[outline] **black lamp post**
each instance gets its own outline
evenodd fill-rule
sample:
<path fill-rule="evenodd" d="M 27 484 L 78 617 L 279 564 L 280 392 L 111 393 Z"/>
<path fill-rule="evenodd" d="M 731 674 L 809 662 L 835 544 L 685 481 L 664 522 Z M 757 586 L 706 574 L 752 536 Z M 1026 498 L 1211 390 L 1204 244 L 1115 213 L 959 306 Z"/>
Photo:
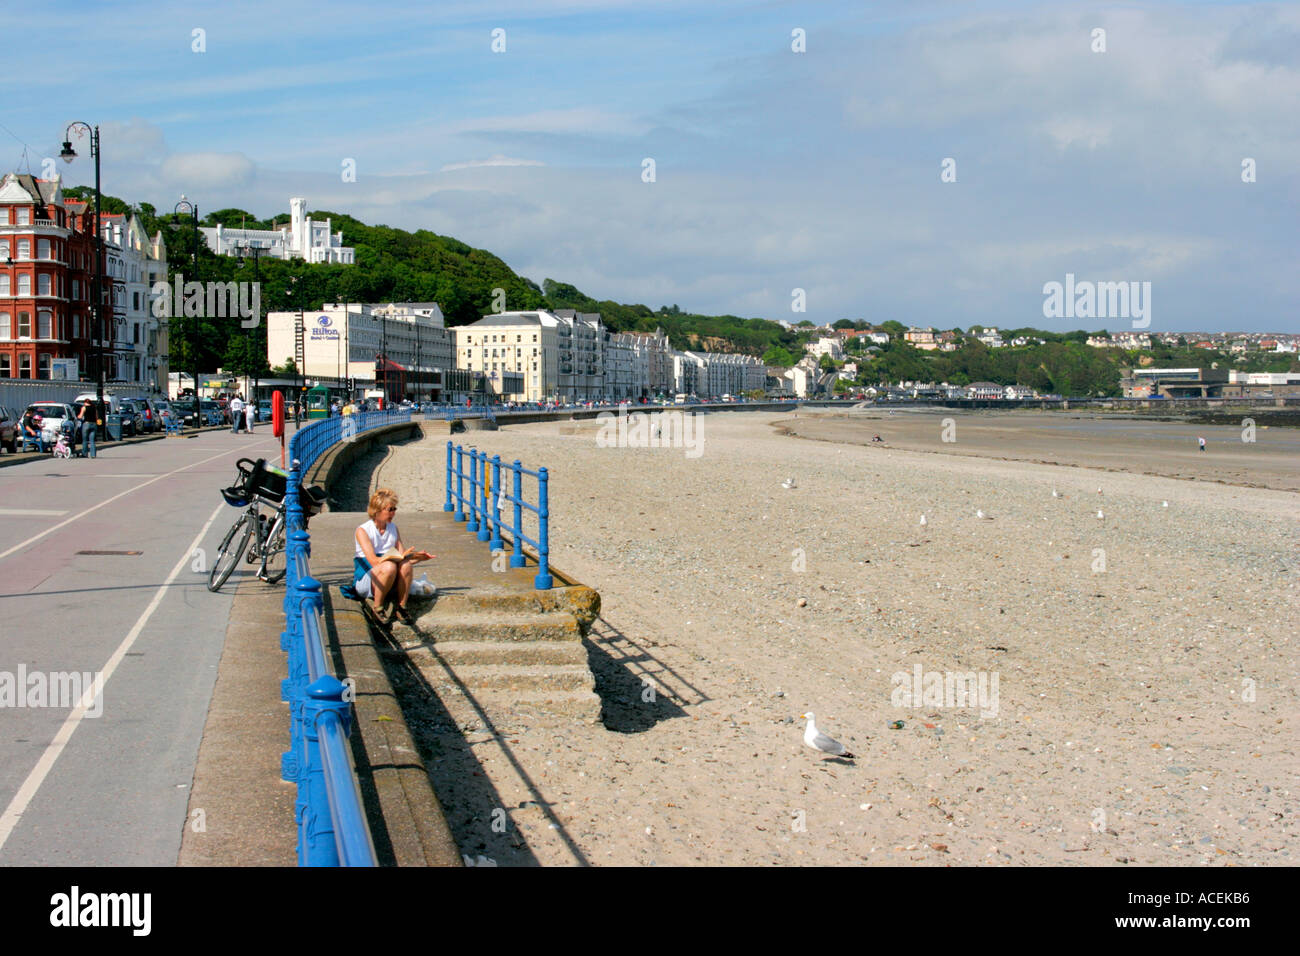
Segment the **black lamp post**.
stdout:
<path fill-rule="evenodd" d="M 202 428 L 202 419 L 199 392 L 198 341 L 199 322 L 196 316 L 194 336 L 191 345 L 191 358 L 194 392 L 195 428 Z M 191 216 L 193 228 L 193 265 L 194 269 L 192 280 L 197 282 L 198 260 L 198 244 L 199 240 L 197 206 L 183 195 L 174 207 L 173 214 L 179 213 L 182 207 L 186 207 Z"/>
<path fill-rule="evenodd" d="M 97 363 L 97 402 L 102 414 L 104 399 L 105 367 L 104 344 L 104 332 L 102 316 L 102 276 L 103 254 L 100 217 L 101 195 L 100 160 L 100 144 L 99 129 L 80 121 L 75 121 L 67 126 L 60 156 L 69 164 L 78 154 L 72 149 L 71 134 L 75 128 L 79 137 L 88 132 L 90 136 L 90 147 L 95 169 L 95 204 L 94 219 L 95 241 L 95 279 L 92 309 L 92 327 L 98 332 Z"/>
<path fill-rule="evenodd" d="M 256 328 L 260 330 L 262 327 L 260 285 L 260 271 L 259 267 L 260 255 L 268 250 L 258 242 L 253 242 L 245 239 L 238 246 L 240 254 L 239 260 L 242 267 L 244 257 L 251 255 L 254 263 L 255 283 L 258 289 L 259 316 Z M 260 354 L 252 358 L 253 364 L 254 387 L 252 399 L 256 408 L 256 395 L 260 376 L 258 370 L 260 366 Z M 255 332 L 254 338 L 256 342 L 257 335 Z"/>

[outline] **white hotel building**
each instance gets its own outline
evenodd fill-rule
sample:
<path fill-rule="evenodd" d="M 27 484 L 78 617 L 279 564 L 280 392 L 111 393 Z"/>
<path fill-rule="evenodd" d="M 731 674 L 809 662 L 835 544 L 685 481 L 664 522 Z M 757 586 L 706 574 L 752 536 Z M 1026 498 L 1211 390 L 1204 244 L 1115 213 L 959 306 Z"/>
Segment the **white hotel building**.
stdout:
<path fill-rule="evenodd" d="M 355 248 L 342 246 L 342 232 L 331 233 L 331 220 L 316 222 L 306 215 L 306 199 L 296 197 L 290 199 L 291 223 L 274 230 L 235 229 L 222 226 L 199 228 L 209 248 L 218 255 L 233 256 L 244 255 L 251 248 L 262 249 L 264 253 L 283 260 L 298 258 L 310 263 L 355 264 Z"/>
<path fill-rule="evenodd" d="M 402 381 L 401 393 L 426 400 L 442 381 L 442 374 L 454 367 L 452 331 L 446 328 L 443 315 L 436 302 L 369 304 L 362 303 L 326 304 L 322 309 L 303 312 L 272 312 L 267 314 L 268 362 L 277 367 L 296 357 L 298 323 L 302 323 L 303 359 L 300 370 L 306 379 L 341 382 L 353 377 L 360 389 L 376 382 L 376 367 L 381 355 L 386 357 L 394 382 Z"/>

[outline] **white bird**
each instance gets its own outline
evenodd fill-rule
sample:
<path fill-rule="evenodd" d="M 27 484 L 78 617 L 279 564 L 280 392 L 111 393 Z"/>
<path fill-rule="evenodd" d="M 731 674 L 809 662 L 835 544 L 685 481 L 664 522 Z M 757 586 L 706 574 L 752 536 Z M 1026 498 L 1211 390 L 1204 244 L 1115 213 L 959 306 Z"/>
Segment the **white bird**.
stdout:
<path fill-rule="evenodd" d="M 1099 509 L 1097 513 L 1096 517 L 1101 520 L 1104 520 L 1104 515 L 1103 511 Z"/>
<path fill-rule="evenodd" d="M 991 516 L 986 515 L 982 510 L 977 510 L 976 515 L 977 518 L 987 520 L 992 520 Z"/>
<path fill-rule="evenodd" d="M 927 522 L 926 515 L 922 514 L 919 522 L 920 526 L 926 526 Z"/>
<path fill-rule="evenodd" d="M 1162 507 L 1164 508 L 1168 508 L 1168 504 L 1167 500 L 1163 501 L 1162 502 Z"/>
<path fill-rule="evenodd" d="M 1051 494 L 1053 498 L 1060 498 L 1061 496 L 1057 490 L 1054 487 Z"/>
<path fill-rule="evenodd" d="M 786 489 L 792 489 L 796 487 L 795 478 L 792 476 L 782 483 L 782 487 Z"/>
<path fill-rule="evenodd" d="M 801 715 L 801 719 L 806 719 L 807 723 L 804 736 L 804 742 L 808 747 L 830 755 L 850 759 L 855 759 L 855 755 L 846 749 L 843 744 L 820 732 L 815 725 L 813 712 L 808 712 Z"/>

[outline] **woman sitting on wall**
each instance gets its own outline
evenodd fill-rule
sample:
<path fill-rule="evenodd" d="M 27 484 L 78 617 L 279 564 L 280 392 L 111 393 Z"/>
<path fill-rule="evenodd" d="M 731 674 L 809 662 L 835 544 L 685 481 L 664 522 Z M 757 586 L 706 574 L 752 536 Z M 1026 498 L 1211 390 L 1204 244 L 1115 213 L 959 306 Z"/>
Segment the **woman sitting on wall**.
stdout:
<path fill-rule="evenodd" d="M 432 554 L 403 546 L 393 518 L 397 509 L 398 499 L 393 490 L 377 489 L 370 499 L 367 511 L 371 519 L 357 528 L 355 535 L 354 584 L 356 592 L 364 599 L 370 599 L 377 616 L 384 605 L 395 600 L 396 604 L 395 617 L 404 624 L 414 625 L 406 607 L 413 576 L 413 564 L 434 558 Z"/>

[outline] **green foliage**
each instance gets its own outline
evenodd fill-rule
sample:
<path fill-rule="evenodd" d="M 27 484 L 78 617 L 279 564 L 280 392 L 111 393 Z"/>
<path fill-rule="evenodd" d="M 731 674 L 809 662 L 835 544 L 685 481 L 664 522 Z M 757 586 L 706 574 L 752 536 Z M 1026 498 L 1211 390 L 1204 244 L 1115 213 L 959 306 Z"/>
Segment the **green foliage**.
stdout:
<path fill-rule="evenodd" d="M 780 346 L 772 346 L 763 354 L 762 359 L 765 365 L 789 368 L 797 363 L 796 357 L 788 350 Z"/>

